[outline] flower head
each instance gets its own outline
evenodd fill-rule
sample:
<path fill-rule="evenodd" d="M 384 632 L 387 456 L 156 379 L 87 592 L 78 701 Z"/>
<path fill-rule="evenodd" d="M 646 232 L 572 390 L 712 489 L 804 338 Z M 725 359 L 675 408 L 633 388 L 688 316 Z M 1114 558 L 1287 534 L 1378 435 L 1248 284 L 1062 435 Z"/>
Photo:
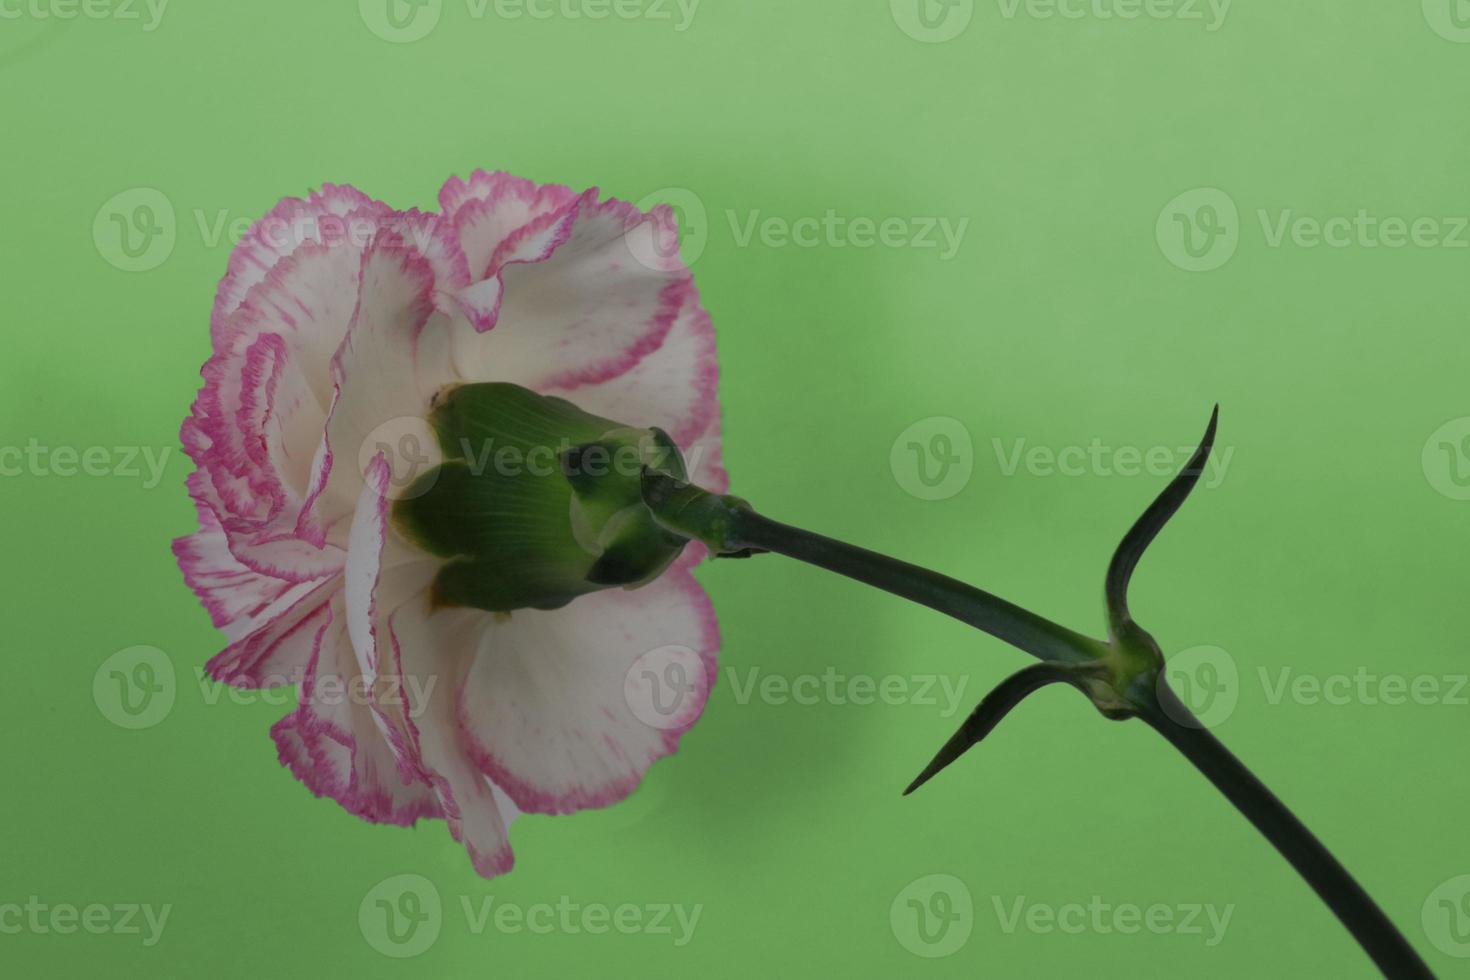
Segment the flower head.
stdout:
<path fill-rule="evenodd" d="M 174 543 L 181 568 L 230 645 L 207 664 L 214 679 L 244 688 L 299 684 L 299 706 L 271 729 L 281 760 L 308 788 L 369 821 L 406 825 L 443 816 L 483 876 L 505 873 L 513 862 L 506 829 L 519 813 L 562 813 L 619 802 L 697 719 L 707 698 L 719 636 L 710 604 L 690 573 L 701 548 L 647 533 L 622 490 L 577 481 L 577 451 L 633 449 L 638 463 L 673 466 L 670 446 L 686 450 L 672 473 L 723 490 L 713 330 L 677 246 L 673 215 L 496 173 L 446 183 L 437 214 L 395 210 L 348 187 L 327 186 L 303 200 L 287 199 L 256 224 L 234 252 L 217 296 L 205 382 L 180 435 L 197 468 L 188 480 L 201 528 Z M 526 470 L 543 438 L 517 442 L 514 406 L 484 400 L 498 390 L 540 405 L 574 405 L 578 416 L 551 470 L 566 510 L 556 574 L 536 564 L 546 553 L 514 544 L 554 526 L 550 513 L 520 511 L 499 453 L 515 448 Z M 650 658 L 679 664 L 684 683 L 674 710 L 645 711 L 637 666 Z"/>

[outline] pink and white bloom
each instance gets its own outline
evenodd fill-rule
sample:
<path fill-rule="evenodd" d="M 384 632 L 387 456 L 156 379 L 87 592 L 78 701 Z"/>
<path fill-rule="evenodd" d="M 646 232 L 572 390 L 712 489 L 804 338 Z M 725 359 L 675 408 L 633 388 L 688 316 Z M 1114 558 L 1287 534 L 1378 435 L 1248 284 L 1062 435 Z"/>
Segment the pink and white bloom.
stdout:
<path fill-rule="evenodd" d="M 415 461 L 393 450 L 401 438 L 417 439 L 431 465 L 436 451 L 424 420 L 436 395 L 456 383 L 506 381 L 573 401 L 586 411 L 641 427 L 662 426 L 687 453 L 693 482 L 723 493 L 714 331 L 678 249 L 672 214 L 494 172 L 446 183 L 437 213 L 395 210 L 349 187 L 328 185 L 304 200 L 285 199 L 254 227 L 232 254 L 212 312 L 212 356 L 180 439 L 198 467 L 188 480 L 201 528 L 173 545 L 185 577 L 230 643 L 207 666 L 215 680 L 244 688 L 299 685 L 299 706 L 271 729 L 281 760 L 314 794 L 330 797 L 364 820 L 402 825 L 443 816 L 482 876 L 505 874 L 514 862 L 506 830 L 519 813 L 558 814 L 620 802 L 699 717 L 712 682 L 719 637 L 710 602 L 689 571 L 701 555 L 694 545 L 658 580 L 634 591 L 595 591 L 556 611 L 518 610 L 508 615 L 432 605 L 429 588 L 442 562 L 400 538 L 388 517 Z M 685 673 L 692 685 L 673 722 L 650 725 L 625 691 L 633 666 L 652 650 L 688 650 L 699 668 Z"/>

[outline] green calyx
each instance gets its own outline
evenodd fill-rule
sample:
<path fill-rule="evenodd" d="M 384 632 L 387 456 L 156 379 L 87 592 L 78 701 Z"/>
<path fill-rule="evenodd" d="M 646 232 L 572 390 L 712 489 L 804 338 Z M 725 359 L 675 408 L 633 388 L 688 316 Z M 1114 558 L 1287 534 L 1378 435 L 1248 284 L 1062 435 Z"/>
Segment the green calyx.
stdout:
<path fill-rule="evenodd" d="M 420 477 L 394 505 L 392 519 L 400 535 L 424 550 L 447 561 L 434 582 L 437 604 L 500 611 L 559 608 L 581 595 L 611 587 L 635 588 L 657 578 L 677 557 L 689 540 L 658 524 L 643 501 L 641 486 L 645 471 L 683 480 L 687 474 L 680 451 L 662 430 L 635 428 L 587 413 L 568 401 L 506 383 L 480 383 L 452 388 L 436 398 L 430 419 L 446 462 Z"/>
<path fill-rule="evenodd" d="M 737 540 L 736 527 L 740 514 L 752 512 L 752 506 L 742 498 L 712 493 L 672 475 L 649 468 L 642 476 L 642 495 L 659 525 L 682 538 L 698 540 L 718 556 L 737 556 L 749 550 L 745 545 Z"/>

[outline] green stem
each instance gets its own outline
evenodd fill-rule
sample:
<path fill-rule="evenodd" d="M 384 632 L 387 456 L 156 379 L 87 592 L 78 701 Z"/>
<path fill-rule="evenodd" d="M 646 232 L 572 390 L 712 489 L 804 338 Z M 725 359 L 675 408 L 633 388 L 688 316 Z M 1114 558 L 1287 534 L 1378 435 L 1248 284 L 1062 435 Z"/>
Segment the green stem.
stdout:
<path fill-rule="evenodd" d="M 1358 941 L 1387 978 L 1424 978 L 1434 976 L 1420 957 L 1364 889 L 1316 837 L 1239 759 L 1197 720 L 1164 681 L 1158 684 L 1159 699 L 1140 716 L 1205 775 L 1285 857 Z"/>
<path fill-rule="evenodd" d="M 1193 717 L 1163 682 L 1131 686 L 1138 714 L 1203 773 L 1281 853 L 1333 911 L 1387 978 L 1421 978 L 1434 976 L 1413 948 L 1350 874 L 1280 800 L 1208 731 L 1188 724 Z M 778 553 L 832 571 L 942 612 L 1005 641 L 1046 662 L 1083 663 L 1119 659 L 1113 645 L 1084 636 L 992 594 L 924 568 L 765 518 L 737 501 L 738 506 L 723 508 L 717 551 L 757 550 Z M 1168 709 L 1164 709 L 1152 693 L 1156 688 Z"/>
<path fill-rule="evenodd" d="M 992 594 L 930 570 L 769 519 L 747 509 L 732 513 L 729 539 L 740 549 L 752 548 L 781 554 L 832 571 L 933 609 L 990 634 L 1042 660 L 1075 663 L 1092 663 L 1107 652 L 1104 643 L 1073 631 Z"/>

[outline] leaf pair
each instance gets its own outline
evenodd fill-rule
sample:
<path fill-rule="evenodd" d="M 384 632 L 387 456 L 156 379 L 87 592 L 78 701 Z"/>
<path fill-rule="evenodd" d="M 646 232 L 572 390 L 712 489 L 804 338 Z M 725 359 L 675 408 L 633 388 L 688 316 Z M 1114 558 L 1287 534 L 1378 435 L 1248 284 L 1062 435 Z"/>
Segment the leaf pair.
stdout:
<path fill-rule="evenodd" d="M 1151 636 L 1134 622 L 1128 607 L 1127 590 L 1137 564 L 1152 541 L 1183 504 L 1199 480 L 1215 440 L 1218 418 L 1217 405 L 1198 449 L 1186 465 L 1127 532 L 1112 557 L 1104 582 L 1110 638 L 1109 651 L 1123 661 L 1132 656 L 1161 657 Z M 989 735 L 1006 715 L 1034 692 L 1057 683 L 1066 683 L 1080 689 L 1097 703 L 1095 693 L 1099 685 L 1105 684 L 1113 670 L 1102 659 L 1095 663 L 1071 664 L 1044 662 L 1027 667 L 1003 681 L 987 695 L 925 769 L 903 793 L 909 795 L 964 755 L 968 750 Z M 1128 717 L 1128 712 L 1098 703 L 1112 717 Z"/>

